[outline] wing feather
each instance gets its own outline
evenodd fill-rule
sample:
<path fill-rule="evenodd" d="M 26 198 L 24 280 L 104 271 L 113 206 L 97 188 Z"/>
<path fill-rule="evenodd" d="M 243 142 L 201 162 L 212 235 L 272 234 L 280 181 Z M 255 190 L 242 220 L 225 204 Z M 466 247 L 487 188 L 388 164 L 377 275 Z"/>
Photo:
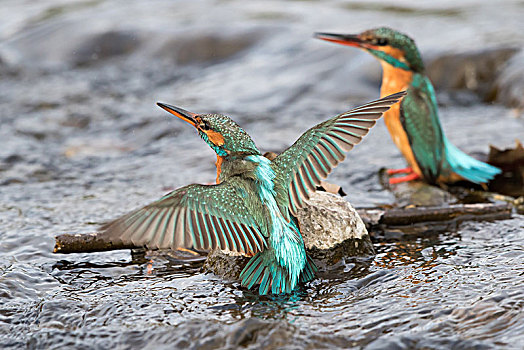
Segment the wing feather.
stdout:
<path fill-rule="evenodd" d="M 412 84 L 408 90 L 409 92 L 408 96 L 402 101 L 400 110 L 401 116 L 400 120 L 407 134 L 412 151 L 418 165 L 426 180 L 433 183 L 439 177 L 442 163 L 445 157 L 444 144 L 444 134 L 438 117 L 437 104 L 431 83 L 424 77 L 417 76 L 414 78 L 417 79 L 415 86 Z"/>
<path fill-rule="evenodd" d="M 287 196 L 280 201 L 286 204 L 293 215 L 304 205 L 304 200 L 309 198 L 309 192 L 314 190 L 319 185 L 321 180 L 326 178 L 332 170 L 336 166 L 345 159 L 345 154 L 361 141 L 362 139 L 376 123 L 379 118 L 395 103 L 399 101 L 406 93 L 401 92 L 371 102 L 339 115 L 315 126 L 302 135 L 295 143 L 276 158 L 273 162 L 273 167 L 279 174 L 278 178 L 282 187 L 287 191 Z"/>
<path fill-rule="evenodd" d="M 253 199 L 246 199 L 244 195 L 245 189 L 239 189 L 239 183 L 232 181 L 225 181 L 218 185 L 190 185 L 174 191 L 163 197 L 159 200 L 143 208 L 134 211 L 101 227 L 101 231 L 108 235 L 112 239 L 119 240 L 125 243 L 130 242 L 138 246 L 142 245 L 151 248 L 193 248 L 199 250 L 204 250 L 220 248 L 252 255 L 262 251 L 267 247 L 265 228 L 259 226 L 253 214 Z"/>

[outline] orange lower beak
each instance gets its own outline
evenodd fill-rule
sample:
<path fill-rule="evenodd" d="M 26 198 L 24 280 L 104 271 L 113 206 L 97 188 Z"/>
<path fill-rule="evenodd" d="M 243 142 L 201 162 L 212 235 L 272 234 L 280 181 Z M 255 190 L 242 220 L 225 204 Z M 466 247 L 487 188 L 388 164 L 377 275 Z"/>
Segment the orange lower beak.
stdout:
<path fill-rule="evenodd" d="M 343 34 L 321 33 L 314 33 L 314 37 L 319 39 L 343 45 L 361 48 L 372 48 L 372 45 L 365 41 L 361 39 L 360 35 Z"/>
<path fill-rule="evenodd" d="M 189 123 L 195 127 L 196 127 L 197 123 L 195 119 L 196 114 L 185 110 L 181 108 L 166 104 L 158 102 L 157 101 L 157 105 L 165 110 L 170 113 Z"/>

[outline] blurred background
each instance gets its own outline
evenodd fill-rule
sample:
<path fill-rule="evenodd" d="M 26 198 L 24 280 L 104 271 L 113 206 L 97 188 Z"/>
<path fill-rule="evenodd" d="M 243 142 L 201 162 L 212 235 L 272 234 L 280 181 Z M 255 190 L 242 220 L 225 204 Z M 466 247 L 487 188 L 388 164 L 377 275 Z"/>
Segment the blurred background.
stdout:
<path fill-rule="evenodd" d="M 198 268 L 157 261 L 158 274 L 146 275 L 144 262 L 133 261 L 127 251 L 62 257 L 51 254 L 54 235 L 67 232 L 92 232 L 101 223 L 158 198 L 170 189 L 194 182 L 214 182 L 214 152 L 200 140 L 193 129 L 155 106 L 158 100 L 198 113 L 219 112 L 234 118 L 251 135 L 261 150 L 280 152 L 317 123 L 379 96 L 381 67 L 368 53 L 312 39 L 313 31 L 353 33 L 385 25 L 409 34 L 417 43 L 436 88 L 444 130 L 453 143 L 469 154 L 487 154 L 489 143 L 501 148 L 514 147 L 516 138 L 524 138 L 524 3 L 520 1 L 423 1 L 407 0 L 385 1 L 133 1 L 42 1 L 2 0 L 0 8 L 0 298 L 0 345 L 13 347 L 114 346 L 130 347 L 175 344 L 179 346 L 212 347 L 250 345 L 313 347 L 379 346 L 444 347 L 502 346 L 523 343 L 522 290 L 522 252 L 524 221 L 521 215 L 502 223 L 467 223 L 448 235 L 380 246 L 375 262 L 351 263 L 340 271 L 340 278 L 319 280 L 305 294 L 282 300 L 262 301 L 231 284 L 198 273 Z M 343 186 L 351 204 L 360 207 L 393 203 L 393 196 L 379 185 L 377 171 L 381 167 L 403 167 L 404 162 L 381 121 L 329 179 Z M 467 315 L 484 312 L 485 319 L 471 325 Z M 470 264 L 466 276 L 457 272 L 464 265 Z M 401 296 L 409 289 L 411 298 Z"/>

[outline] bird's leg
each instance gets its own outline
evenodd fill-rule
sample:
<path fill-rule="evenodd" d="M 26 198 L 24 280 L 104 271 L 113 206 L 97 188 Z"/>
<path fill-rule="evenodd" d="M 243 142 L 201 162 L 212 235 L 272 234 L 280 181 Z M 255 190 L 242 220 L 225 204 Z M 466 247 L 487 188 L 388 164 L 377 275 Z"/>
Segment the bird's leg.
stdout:
<path fill-rule="evenodd" d="M 389 184 L 393 185 L 394 184 L 411 181 L 413 180 L 420 179 L 420 177 L 417 173 L 413 172 L 405 176 L 390 178 L 389 180 Z"/>
<path fill-rule="evenodd" d="M 386 171 L 388 175 L 401 174 L 409 174 L 414 172 L 412 168 L 413 167 L 405 167 L 407 168 L 395 169 L 387 169 Z"/>
<path fill-rule="evenodd" d="M 406 182 L 418 179 L 421 177 L 416 173 L 415 173 L 412 167 L 405 167 L 407 168 L 397 169 L 387 169 L 386 173 L 389 175 L 402 174 L 406 174 L 408 175 L 398 177 L 394 177 L 389 179 L 389 184 L 396 184 L 404 182 Z"/>

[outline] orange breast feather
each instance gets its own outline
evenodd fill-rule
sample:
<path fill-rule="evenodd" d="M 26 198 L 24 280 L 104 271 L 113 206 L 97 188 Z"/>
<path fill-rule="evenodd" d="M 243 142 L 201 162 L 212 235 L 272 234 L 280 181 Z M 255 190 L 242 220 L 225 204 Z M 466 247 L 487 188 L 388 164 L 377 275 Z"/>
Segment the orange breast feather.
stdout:
<path fill-rule="evenodd" d="M 409 166 L 419 175 L 422 176 L 422 172 L 418 166 L 410 146 L 408 137 L 400 121 L 400 102 L 392 106 L 384 115 L 384 120 L 392 139 L 407 161 Z M 411 82 L 412 78 L 412 73 L 408 71 L 398 68 L 396 68 L 389 64 L 384 62 L 381 62 L 383 70 L 383 78 L 381 88 L 381 98 L 400 91 L 406 90 Z"/>

